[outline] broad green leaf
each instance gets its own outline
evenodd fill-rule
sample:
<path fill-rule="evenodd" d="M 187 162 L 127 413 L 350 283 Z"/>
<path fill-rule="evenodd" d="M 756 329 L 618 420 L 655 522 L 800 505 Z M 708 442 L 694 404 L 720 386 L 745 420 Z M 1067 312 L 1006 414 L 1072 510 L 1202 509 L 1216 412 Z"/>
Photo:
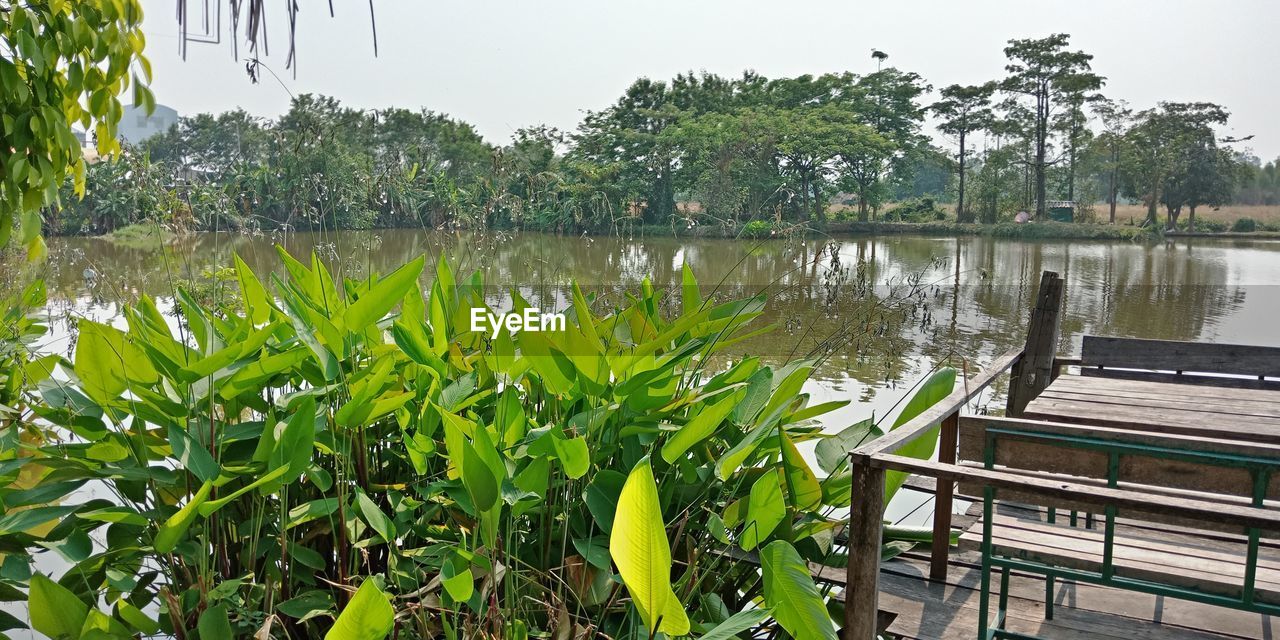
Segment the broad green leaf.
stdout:
<path fill-rule="evenodd" d="M 365 520 L 374 531 L 388 544 L 393 544 L 396 538 L 395 524 L 364 491 L 357 490 L 356 499 L 359 509 Z"/>
<path fill-rule="evenodd" d="M 779 472 L 769 469 L 753 484 L 750 492 L 747 515 L 741 539 L 741 547 L 748 551 L 754 549 L 773 532 L 786 517 L 786 505 L 784 501 Z"/>
<path fill-rule="evenodd" d="M 685 315 L 695 313 L 701 308 L 703 304 L 697 281 L 692 271 L 687 262 L 682 265 L 682 280 L 681 291 L 682 311 Z"/>
<path fill-rule="evenodd" d="M 819 506 L 822 500 L 822 489 L 816 476 L 800 453 L 785 429 L 781 429 L 782 433 L 781 440 L 783 469 L 788 491 L 791 506 L 798 511 L 806 511 Z"/>
<path fill-rule="evenodd" d="M 626 476 L 617 471 L 609 469 L 605 469 L 596 473 L 584 491 L 583 497 L 588 509 L 600 530 L 607 533 L 611 532 L 620 494 L 626 481 Z"/>
<path fill-rule="evenodd" d="M 41 574 L 37 573 L 32 576 L 29 587 L 28 605 L 32 628 L 54 640 L 74 640 L 79 638 L 89 613 L 89 607 L 69 590 Z"/>
<path fill-rule="evenodd" d="M 712 435 L 729 414 L 734 410 L 742 398 L 742 393 L 728 393 L 716 403 L 706 407 L 691 419 L 664 443 L 661 451 L 662 457 L 668 464 L 673 463 L 690 449 Z"/>
<path fill-rule="evenodd" d="M 126 388 L 130 380 L 145 383 L 155 382 L 157 373 L 143 352 L 129 341 L 123 332 L 112 327 L 82 318 L 79 322 L 79 334 L 75 350 L 75 371 L 86 393 L 99 405 L 107 405 L 115 401 Z"/>
<path fill-rule="evenodd" d="M 344 326 L 351 331 L 361 331 L 382 319 L 405 295 L 416 283 L 423 270 L 425 259 L 422 255 L 403 266 L 381 279 L 345 310 L 342 318 Z"/>
<path fill-rule="evenodd" d="M 214 483 L 207 480 L 185 505 L 165 522 L 159 528 L 153 542 L 153 546 L 157 552 L 163 554 L 171 552 L 181 537 L 187 530 L 197 516 L 199 507 L 204 504 L 211 492 Z"/>
<path fill-rule="evenodd" d="M 722 622 L 706 634 L 700 636 L 699 640 L 737 640 L 739 633 L 755 628 L 772 614 L 770 608 L 757 608 L 744 611 L 735 614 Z"/>
<path fill-rule="evenodd" d="M 630 473 L 621 493 L 610 536 L 609 548 L 610 554 L 618 568 L 624 584 L 644 623 L 649 629 L 675 636 L 688 633 L 690 625 L 682 605 L 673 591 L 670 580 L 671 564 L 670 546 L 667 538 L 656 483 L 648 457 L 641 460 Z"/>
<path fill-rule="evenodd" d="M 488 511 L 497 503 L 499 492 L 499 486 L 493 472 L 480 456 L 473 444 L 464 440 L 461 443 L 461 452 L 462 480 L 476 507 L 480 511 Z"/>
<path fill-rule="evenodd" d="M 174 422 L 168 427 L 169 442 L 174 458 L 197 478 L 203 482 L 209 482 L 215 480 L 220 472 L 220 467 L 209 452 L 193 437 L 183 427 Z"/>
<path fill-rule="evenodd" d="M 565 439 L 552 436 L 552 441 L 557 457 L 563 466 L 566 474 L 572 479 L 577 479 L 583 476 L 589 470 L 590 462 L 590 454 L 585 439 L 580 437 Z"/>
<path fill-rule="evenodd" d="M 809 640 L 837 640 L 836 630 L 817 587 L 814 583 L 806 563 L 789 543 L 779 540 L 771 543 L 761 550 L 759 555 L 762 569 L 764 598 L 765 604 L 772 608 L 775 620 L 793 637 Z"/>
<path fill-rule="evenodd" d="M 217 604 L 206 609 L 199 617 L 197 625 L 200 640 L 235 640 L 231 628 L 228 611 L 225 604 Z"/>
<path fill-rule="evenodd" d="M 904 407 L 890 430 L 895 429 L 908 422 L 948 396 L 954 389 L 957 370 L 948 367 L 940 369 L 927 379 Z M 936 449 L 940 427 L 936 426 L 896 450 L 897 455 L 927 460 L 932 457 Z M 884 497 L 887 505 L 906 480 L 909 474 L 897 471 L 890 471 L 886 474 Z"/>
<path fill-rule="evenodd" d="M 255 325 L 261 324 L 270 320 L 271 310 L 271 299 L 259 279 L 236 253 L 234 259 L 235 268 L 246 310 L 246 314 Z"/>
<path fill-rule="evenodd" d="M 269 467 L 273 469 L 285 466 L 289 470 L 278 480 L 282 484 L 288 484 L 299 478 L 310 464 L 314 448 L 316 405 L 314 397 L 307 396 L 303 400 L 289 420 L 277 441 L 271 457 Z"/>
<path fill-rule="evenodd" d="M 325 636 L 325 640 L 383 640 L 393 628 L 395 612 L 386 596 L 371 578 L 366 578 L 355 594 L 341 612 L 331 628 Z"/>
<path fill-rule="evenodd" d="M 159 633 L 161 628 L 158 622 L 139 609 L 123 597 L 116 601 L 116 613 L 127 624 L 144 635 L 154 635 Z"/>
<path fill-rule="evenodd" d="M 841 464 L 847 460 L 849 452 L 883 435 L 872 417 L 859 422 L 819 441 L 814 449 L 820 468 L 828 474 L 834 473 Z"/>

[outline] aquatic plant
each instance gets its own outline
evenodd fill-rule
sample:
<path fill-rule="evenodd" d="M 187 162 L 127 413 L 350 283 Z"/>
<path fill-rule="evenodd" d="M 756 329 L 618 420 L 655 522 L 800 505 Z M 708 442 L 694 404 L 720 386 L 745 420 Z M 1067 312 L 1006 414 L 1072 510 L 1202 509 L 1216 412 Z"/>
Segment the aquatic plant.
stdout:
<path fill-rule="evenodd" d="M 827 596 L 810 578 L 809 563 L 844 564 L 835 544 L 851 489 L 844 451 L 880 433 L 869 420 L 828 436 L 815 419 L 848 402 L 812 404 L 802 389 L 815 363 L 802 360 L 774 368 L 753 357 L 727 362 L 718 352 L 753 333 L 765 299 L 705 300 L 687 267 L 676 312 L 647 281 L 617 304 L 587 297 L 576 285 L 565 292 L 567 325 L 560 331 L 472 331 L 471 309 L 489 310 L 479 275 L 458 280 L 442 259 L 424 290 L 422 257 L 382 277 L 337 282 L 317 256 L 304 264 L 280 249 L 285 274 L 265 283 L 236 258 L 237 297 L 228 305 L 176 291 L 177 321 L 148 297 L 123 310 L 124 329 L 81 319 L 73 357 L 48 356 L 61 373 L 38 378 L 37 422 L 8 423 L 2 436 L 12 443 L 21 429 L 35 435 L 0 458 L 0 594 L 28 603 L 31 628 L 53 638 L 125 637 L 163 633 L 179 638 L 436 638 L 735 637 L 767 624 L 800 638 L 836 638 Z M 915 413 L 951 389 L 955 372 L 937 373 L 906 410 Z M 37 555 L 57 555 L 69 566 L 59 577 L 32 571 Z M 800 454 L 800 444 L 816 441 L 822 476 Z M 509 295 L 516 313 L 531 304 L 515 289 Z M 890 538 L 887 555 L 913 544 Z"/>

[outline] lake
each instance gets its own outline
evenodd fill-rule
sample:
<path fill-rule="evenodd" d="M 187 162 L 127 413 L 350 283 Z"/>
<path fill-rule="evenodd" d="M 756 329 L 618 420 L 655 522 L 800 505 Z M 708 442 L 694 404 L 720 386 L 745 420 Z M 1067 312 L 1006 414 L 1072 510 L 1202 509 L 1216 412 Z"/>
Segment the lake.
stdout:
<path fill-rule="evenodd" d="M 806 390 L 816 402 L 850 398 L 852 404 L 823 418 L 832 432 L 871 415 L 891 418 L 896 404 L 933 368 L 944 364 L 971 371 L 1024 342 L 1027 319 L 1042 270 L 1055 270 L 1065 278 L 1066 300 L 1060 353 L 1077 353 L 1081 334 L 1279 345 L 1280 293 L 1280 242 L 1195 240 L 1153 244 L 900 236 L 758 241 L 718 239 L 569 237 L 528 234 L 480 234 L 401 230 L 267 235 L 202 234 L 186 237 L 163 249 L 128 247 L 99 238 L 51 238 L 47 270 L 53 331 L 44 349 L 69 352 L 73 339 L 71 318 L 81 315 L 117 322 L 119 305 L 145 294 L 163 300 L 180 282 L 207 281 L 237 253 L 259 273 L 280 269 L 275 243 L 301 257 L 315 251 L 336 274 L 354 279 L 387 272 L 420 254 L 449 256 L 457 273 L 483 271 L 493 307 L 509 304 L 512 286 L 546 311 L 564 307 L 566 284 L 572 280 L 605 299 L 638 289 L 644 277 L 669 291 L 673 310 L 678 306 L 682 264 L 690 264 L 706 295 L 721 298 L 767 294 L 769 307 L 758 325 L 777 324 L 776 330 L 731 346 L 733 355 L 753 355 L 777 362 L 813 354 L 822 360 Z M 999 386 L 974 409 L 1003 407 Z M 906 502 L 892 510 L 903 516 L 915 507 Z"/>

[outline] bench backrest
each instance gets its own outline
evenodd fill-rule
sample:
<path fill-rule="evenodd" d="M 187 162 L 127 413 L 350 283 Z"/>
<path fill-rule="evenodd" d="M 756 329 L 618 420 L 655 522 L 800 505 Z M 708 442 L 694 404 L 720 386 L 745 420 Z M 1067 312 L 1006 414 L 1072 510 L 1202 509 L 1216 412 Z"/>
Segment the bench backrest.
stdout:
<path fill-rule="evenodd" d="M 1153 511 L 1141 513 L 1143 519 L 1161 521 L 1159 497 L 1210 493 L 1223 495 L 1224 500 L 1247 506 L 1255 500 L 1259 472 L 1266 474 L 1262 498 L 1269 502 L 1280 499 L 1280 445 L 1236 441 L 1029 420 L 975 416 L 960 418 L 958 460 L 960 464 L 985 465 L 989 460 L 995 469 L 1041 474 L 1053 474 L 1105 483 L 1113 478 L 1118 488 L 1151 489 L 1153 497 Z M 1049 504 L 1039 496 L 1002 491 L 1000 497 L 1005 500 L 1065 509 L 1077 508 L 1070 504 Z M 982 487 L 960 485 L 961 495 L 982 496 Z"/>
<path fill-rule="evenodd" d="M 1094 336 L 1086 335 L 1083 339 L 1081 355 L 1081 374 L 1175 382 L 1184 381 L 1199 384 L 1273 388 L 1280 383 L 1266 378 L 1280 378 L 1280 348 L 1271 347 Z"/>

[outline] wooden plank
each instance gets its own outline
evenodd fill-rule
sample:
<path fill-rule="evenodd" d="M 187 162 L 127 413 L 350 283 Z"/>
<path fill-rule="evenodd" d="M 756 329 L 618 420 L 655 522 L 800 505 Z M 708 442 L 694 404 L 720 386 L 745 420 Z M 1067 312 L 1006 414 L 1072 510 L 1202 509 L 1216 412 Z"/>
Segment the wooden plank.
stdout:
<path fill-rule="evenodd" d="M 1170 532 L 1143 532 L 1131 529 L 1124 532 L 1116 531 L 1115 545 L 1154 551 L 1232 565 L 1232 570 L 1222 575 L 1243 577 L 1243 564 L 1246 554 L 1246 545 L 1242 543 L 1228 545 L 1212 544 L 1194 534 L 1177 534 Z M 1030 519 L 998 513 L 992 519 L 994 526 L 1012 528 L 1028 532 L 1033 538 L 1037 535 L 1056 536 L 1065 535 L 1094 541 L 1101 544 L 1105 536 L 1101 528 L 1068 527 L 1061 522 L 1052 524 L 1036 519 Z M 1266 580 L 1280 584 L 1280 555 L 1272 548 L 1260 550 L 1258 567 L 1269 571 Z"/>
<path fill-rule="evenodd" d="M 1037 294 L 1036 304 L 1031 314 L 1024 356 L 1012 369 L 1006 407 L 1006 415 L 1019 416 L 1028 402 L 1037 396 L 1051 381 L 1057 372 L 1054 362 L 1060 328 L 1060 314 L 1063 292 L 1063 281 L 1056 272 L 1044 271 Z"/>
<path fill-rule="evenodd" d="M 1102 377 L 1110 379 L 1124 379 L 1136 381 L 1174 382 L 1190 386 L 1232 388 L 1256 390 L 1280 390 L 1280 381 L 1271 378 L 1266 379 L 1189 374 L 1176 375 L 1168 373 L 1117 369 L 1108 369 L 1089 367 L 1081 367 L 1080 375 L 1086 377 Z"/>
<path fill-rule="evenodd" d="M 1055 389 L 1052 385 L 1040 394 L 1040 398 L 1088 402 L 1104 405 L 1118 405 L 1136 408 L 1146 407 L 1160 409 L 1168 409 L 1209 416 L 1247 416 L 1280 419 L 1280 404 L 1271 404 L 1222 401 L 1217 403 L 1204 401 L 1197 397 L 1195 391 L 1203 387 L 1188 386 L 1189 393 L 1178 399 L 1140 394 L 1134 392 L 1109 394 L 1090 392 L 1076 392 Z"/>
<path fill-rule="evenodd" d="M 960 386 L 945 398 L 903 425 L 851 452 L 854 462 L 884 452 L 891 453 L 930 430 L 948 416 L 957 412 L 993 382 L 997 376 L 1002 374 L 1015 364 L 1022 355 L 1022 349 L 1018 348 L 1002 354 L 989 366 L 971 379 L 965 378 Z"/>
<path fill-rule="evenodd" d="M 846 639 L 874 640 L 877 636 L 879 573 L 885 490 L 885 471 L 865 463 L 855 462 L 851 470 L 852 476 L 846 592 L 845 620 L 844 629 Z"/>
<path fill-rule="evenodd" d="M 935 506 L 931 547 L 931 562 L 930 577 L 934 580 L 945 580 L 947 574 L 953 504 L 954 484 L 949 482 L 943 482 L 936 485 Z M 939 462 L 955 464 L 958 446 L 959 415 L 954 413 L 943 420 L 940 431 L 940 440 L 938 458 Z"/>
<path fill-rule="evenodd" d="M 1171 383 L 1095 377 L 1076 375 L 1064 375 L 1055 380 L 1047 391 L 1059 390 L 1104 395 L 1133 395 L 1179 399 L 1192 397 L 1209 404 L 1228 404 L 1241 403 L 1249 405 L 1273 406 L 1280 401 L 1280 394 L 1272 391 L 1223 387 L 1211 387 Z"/>
<path fill-rule="evenodd" d="M 1078 481 L 1105 487 L 1108 470 L 1108 455 L 1102 451 L 1075 448 L 1066 443 L 1039 438 L 1040 434 L 1132 444 L 1148 447 L 1254 458 L 1265 464 L 1280 467 L 1280 446 L 1236 440 L 1217 439 L 1088 425 L 1076 425 L 1033 420 L 986 417 L 966 417 L 961 419 L 960 442 L 960 461 L 978 464 L 984 460 L 988 428 L 1019 431 L 1026 434 L 1002 434 L 997 438 L 994 462 L 1000 470 L 1069 476 Z M 1140 453 L 1128 453 L 1121 458 L 1119 479 L 1122 485 L 1140 485 L 1132 488 L 1161 495 L 1187 496 L 1177 490 L 1230 495 L 1247 505 L 1253 490 L 1253 479 L 1246 469 L 1227 467 L 1209 460 L 1202 462 L 1167 460 Z M 1280 496 L 1280 474 L 1274 474 L 1267 495 Z M 960 488 L 961 493 L 974 496 L 980 493 L 980 487 L 965 485 Z M 1003 495 L 1004 500 L 1017 500 L 1018 496 Z M 1161 487 L 1175 491 L 1165 493 Z"/>
<path fill-rule="evenodd" d="M 987 427 L 1111 441 L 1133 443 L 1150 446 L 1275 460 L 1280 465 L 1280 444 L 1254 442 L 1228 438 L 1210 438 L 1158 431 L 1144 431 L 1089 424 L 1080 424 L 989 416 L 962 416 L 959 421 L 961 437 L 971 436 L 984 437 Z M 980 449 L 967 451 L 971 456 L 965 457 L 965 451 L 961 451 L 961 459 L 981 461 Z"/>
<path fill-rule="evenodd" d="M 1118 488 L 1147 496 L 1146 504 L 1127 507 L 1119 512 L 1123 515 L 1150 522 L 1196 529 L 1229 532 L 1241 532 L 1243 528 L 1233 523 L 1207 521 L 1168 510 L 1165 505 L 1173 501 L 1188 499 L 1209 502 L 1215 504 L 1250 507 L 1251 499 L 1236 495 L 1207 493 L 1199 487 L 1190 490 L 1174 487 L 1121 483 Z M 1096 504 L 1070 499 L 1046 499 L 1044 495 L 1037 492 L 1010 488 L 1001 490 L 997 496 L 1002 503 L 1014 502 L 1024 504 L 1056 507 L 1059 512 L 1071 510 L 1096 513 L 1100 511 Z M 997 470 L 1016 476 L 1040 480 L 1056 481 L 1100 489 L 1107 489 L 1107 481 L 1095 478 L 1083 478 L 1067 474 L 1057 474 L 1040 471 L 1011 468 L 997 468 Z M 1273 500 L 1269 500 L 1264 503 L 1263 509 L 1280 512 L 1280 504 Z M 960 466 L 970 466 L 976 469 L 982 469 L 982 465 L 961 462 Z M 967 482 L 962 488 L 973 485 Z"/>
<path fill-rule="evenodd" d="M 1244 562 L 1236 563 L 1124 544 L 1115 544 L 1112 548 L 1114 575 L 1192 589 L 1206 593 L 1237 597 L 1243 592 Z M 1029 530 L 1012 526 L 1004 526 L 993 529 L 992 540 L 996 554 L 1091 572 L 1101 572 L 1104 562 L 1102 537 L 1087 530 L 1053 526 L 1043 530 Z M 1280 596 L 1280 572 L 1267 568 L 1259 568 L 1256 583 L 1258 600 L 1275 603 Z M 970 530 L 961 537 L 972 544 L 981 542 L 981 532 Z M 1062 531 L 1055 536 L 1053 529 Z"/>
<path fill-rule="evenodd" d="M 1138 617 L 1128 613 L 1151 596 L 1089 585 L 1061 587 L 1065 595 L 1069 589 L 1074 601 L 1100 602 L 1111 607 L 1079 608 L 1057 607 L 1053 621 L 1044 619 L 1043 581 L 1038 578 L 1015 578 L 1011 583 L 1007 627 L 1013 631 L 1053 639 L 1126 640 L 1203 640 L 1228 637 L 1260 637 L 1249 632 L 1259 625 L 1241 624 L 1237 619 L 1250 614 L 1192 603 L 1174 602 L 1194 606 L 1202 616 L 1181 623 L 1153 623 L 1149 616 Z M 971 640 L 976 636 L 979 596 L 977 570 L 970 566 L 955 566 L 952 573 L 958 577 L 945 583 L 927 582 L 922 579 L 923 563 L 900 559 L 886 564 L 883 574 L 881 599 L 884 609 L 897 614 L 887 631 L 903 639 L 934 640 Z M 1205 610 L 1230 617 L 1228 625 L 1203 618 Z M 1203 630 L 1207 624 L 1212 629 L 1227 627 L 1245 632 L 1234 636 Z"/>
<path fill-rule="evenodd" d="M 1097 403 L 1049 398 L 1039 398 L 1029 404 L 1021 417 L 1061 422 L 1110 426 L 1160 432 L 1177 433 L 1214 438 L 1238 439 L 1274 443 L 1280 442 L 1280 419 L 1252 416 L 1225 416 L 1220 420 L 1209 420 L 1199 413 L 1151 407 L 1128 407 L 1121 405 L 1101 405 Z"/>
<path fill-rule="evenodd" d="M 1094 486 L 1076 482 L 1064 481 L 920 460 L 902 456 L 883 454 L 871 460 L 873 467 L 930 475 L 942 480 L 966 480 L 1000 489 L 1020 490 L 1059 500 L 1070 500 L 1098 506 L 1114 505 L 1118 508 L 1139 511 L 1152 508 L 1150 493 Z M 1210 522 L 1245 527 L 1257 527 L 1267 531 L 1280 531 L 1280 511 L 1229 504 L 1219 500 L 1207 500 L 1195 498 L 1167 498 L 1160 507 L 1162 511 L 1174 515 Z"/>
<path fill-rule="evenodd" d="M 1276 347 L 1092 336 L 1085 335 L 1082 342 L 1081 367 L 1100 366 L 1110 368 L 1142 369 L 1185 372 L 1280 377 L 1280 348 Z"/>

